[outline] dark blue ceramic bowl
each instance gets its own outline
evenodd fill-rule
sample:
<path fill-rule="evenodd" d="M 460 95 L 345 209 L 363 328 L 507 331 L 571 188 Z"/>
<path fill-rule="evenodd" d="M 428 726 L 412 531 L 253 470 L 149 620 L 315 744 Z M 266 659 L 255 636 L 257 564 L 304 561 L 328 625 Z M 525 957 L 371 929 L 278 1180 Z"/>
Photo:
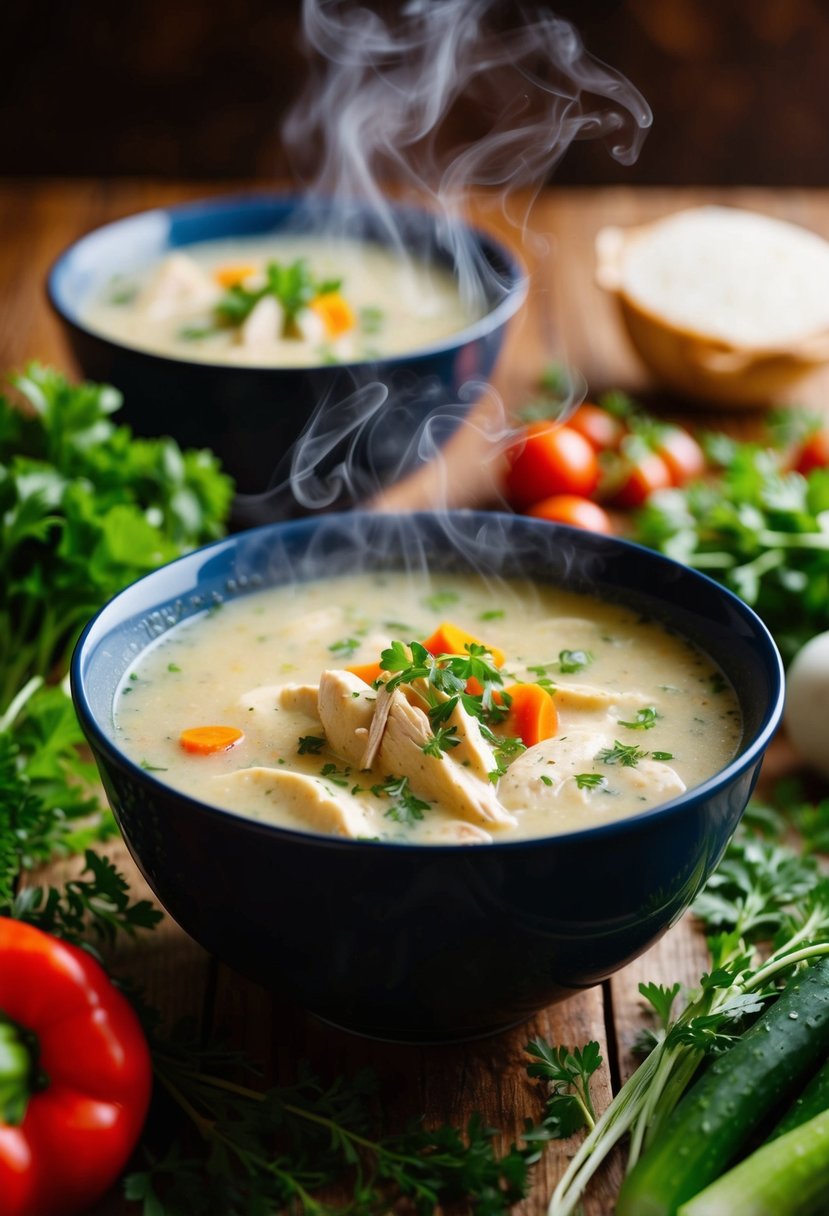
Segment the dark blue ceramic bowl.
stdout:
<path fill-rule="evenodd" d="M 388 205 L 394 232 L 380 215 L 365 206 L 281 196 L 250 196 L 207 200 L 148 211 L 107 224 L 76 241 L 54 262 L 48 277 L 48 294 L 85 376 L 116 385 L 126 396 L 121 418 L 142 436 L 170 434 L 185 446 L 208 447 L 215 451 L 245 497 L 272 491 L 268 504 L 259 509 L 263 519 L 286 515 L 297 503 L 287 479 L 296 471 L 296 442 L 304 433 L 313 470 L 299 497 L 315 496 L 326 505 L 356 501 L 406 472 L 450 435 L 476 396 L 472 386 L 490 377 L 508 323 L 527 295 L 524 273 L 510 253 L 490 237 L 463 224 L 441 226 L 432 213 Z M 467 258 L 484 269 L 485 311 L 481 319 L 433 346 L 371 362 L 309 368 L 244 367 L 192 362 L 136 350 L 91 330 L 84 322 L 85 309 L 117 275 L 135 276 L 172 251 L 201 241 L 232 237 L 329 230 L 391 247 L 395 238 L 414 256 L 452 267 L 449 245 L 459 242 Z M 378 409 L 360 409 L 342 404 L 356 389 L 376 382 L 388 390 L 388 399 Z M 425 422 L 431 418 L 428 444 L 417 443 Z M 256 517 L 256 504 L 247 503 L 250 522 Z"/>
<path fill-rule="evenodd" d="M 188 933 L 227 963 L 335 1024 L 374 1036 L 400 1040 L 448 1040 L 485 1034 L 528 1017 L 534 1010 L 602 980 L 640 953 L 680 917 L 716 864 L 745 807 L 782 708 L 782 663 L 767 630 L 745 604 L 708 578 L 633 544 L 517 516 L 463 512 L 439 516 L 330 515 L 258 528 L 199 550 L 142 579 L 113 599 L 88 626 L 73 656 L 73 697 L 115 814 L 134 858 L 163 905 Z M 740 755 L 714 777 L 669 803 L 626 820 L 554 838 L 483 846 L 407 846 L 326 838 L 265 825 L 200 803 L 166 785 L 124 756 L 113 739 L 113 703 L 117 685 L 141 651 L 167 630 L 216 602 L 289 581 L 332 576 L 362 568 L 400 568 L 425 562 L 432 571 L 479 570 L 502 576 L 520 575 L 634 604 L 698 644 L 718 663 L 736 688 L 746 727 Z"/>

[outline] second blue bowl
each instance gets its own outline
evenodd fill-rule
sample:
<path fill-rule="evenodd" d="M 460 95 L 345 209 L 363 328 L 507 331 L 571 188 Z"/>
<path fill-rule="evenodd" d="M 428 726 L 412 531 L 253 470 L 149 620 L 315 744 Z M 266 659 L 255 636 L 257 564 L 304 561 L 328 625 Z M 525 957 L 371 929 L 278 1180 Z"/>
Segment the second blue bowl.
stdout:
<path fill-rule="evenodd" d="M 243 524 L 296 513 L 315 496 L 326 507 L 360 500 L 402 476 L 448 438 L 475 398 L 463 386 L 488 380 L 509 322 L 526 297 L 526 279 L 512 255 L 491 237 L 468 226 L 456 226 L 473 257 L 485 268 L 485 315 L 448 338 L 430 346 L 370 362 L 302 368 L 234 366 L 188 361 L 137 350 L 92 330 L 84 321 L 85 307 L 118 272 L 133 275 L 152 266 L 171 251 L 205 240 L 281 233 L 301 222 L 305 231 L 325 231 L 334 224 L 347 235 L 389 246 L 394 238 L 379 216 L 367 207 L 289 197 L 256 195 L 186 203 L 137 214 L 108 224 L 79 239 L 58 258 L 48 276 L 48 294 L 85 376 L 117 386 L 126 396 L 121 418 L 140 436 L 171 435 L 183 446 L 212 448 L 236 482 L 241 495 L 252 497 L 271 491 L 267 504 L 244 503 Z M 445 233 L 434 214 L 419 209 L 389 206 L 398 239 L 413 256 L 452 266 Z M 388 390 L 388 401 L 368 417 L 342 403 L 357 390 L 374 382 Z M 307 479 L 297 496 L 296 442 L 304 435 L 309 440 Z M 428 442 L 417 442 L 428 421 Z"/>

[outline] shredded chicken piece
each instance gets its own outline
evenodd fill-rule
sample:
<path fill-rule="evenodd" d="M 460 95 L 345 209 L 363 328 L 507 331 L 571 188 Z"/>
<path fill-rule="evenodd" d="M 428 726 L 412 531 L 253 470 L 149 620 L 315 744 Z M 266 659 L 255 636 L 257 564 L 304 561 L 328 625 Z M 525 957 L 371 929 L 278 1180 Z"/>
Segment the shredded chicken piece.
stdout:
<path fill-rule="evenodd" d="M 510 825 L 516 821 L 501 805 L 491 782 L 444 753 L 434 756 L 422 750 L 433 734 L 427 715 L 416 705 L 410 704 L 400 688 L 378 699 L 378 693 L 353 674 L 345 671 L 325 671 L 320 681 L 319 714 L 329 745 L 334 752 L 355 766 L 363 766 L 367 755 L 372 757 L 373 766 L 384 773 L 407 777 L 412 791 L 419 797 L 435 802 L 447 813 L 475 824 Z M 377 729 L 379 742 L 371 736 L 374 716 L 379 704 L 381 717 Z M 459 728 L 466 730 L 470 723 L 459 718 Z"/>
<path fill-rule="evenodd" d="M 272 295 L 264 295 L 254 306 L 239 328 L 237 335 L 238 344 L 247 348 L 265 347 L 272 346 L 281 338 L 284 321 L 284 310 L 278 300 Z"/>
<path fill-rule="evenodd" d="M 459 744 L 451 750 L 451 758 L 455 763 L 464 765 L 468 771 L 485 781 L 489 782 L 489 774 L 495 771 L 497 767 L 494 749 L 485 739 L 482 733 L 479 721 L 464 708 L 460 700 L 446 722 L 448 726 L 454 726 L 458 729 L 455 738 L 460 740 Z"/>
<path fill-rule="evenodd" d="M 188 255 L 181 253 L 173 253 L 162 261 L 138 298 L 137 308 L 150 317 L 160 319 L 175 315 L 183 304 L 210 307 L 220 296 L 219 288 L 207 273 Z"/>
<path fill-rule="evenodd" d="M 274 708 L 281 708 L 289 711 L 301 713 L 318 721 L 318 689 L 317 685 L 288 683 L 277 685 L 265 685 L 254 688 L 240 697 L 238 704 L 247 710 L 272 712 Z"/>
<path fill-rule="evenodd" d="M 330 670 L 322 673 L 318 693 L 318 715 L 323 726 L 330 749 L 356 768 L 363 768 L 362 763 L 376 706 L 376 692 L 359 677 L 345 670 Z"/>
<path fill-rule="evenodd" d="M 608 710 L 613 707 L 620 707 L 626 710 L 642 707 L 648 703 L 648 697 L 635 691 L 622 691 L 610 690 L 589 684 L 561 683 L 554 686 L 554 701 L 558 709 L 570 710 L 586 712 L 602 710 Z"/>
<path fill-rule="evenodd" d="M 374 763 L 381 745 L 392 704 L 392 696 L 383 684 L 377 690 L 377 697 L 374 712 L 368 734 L 366 746 L 361 762 L 361 769 L 370 769 Z"/>
<path fill-rule="evenodd" d="M 255 784 L 264 787 L 265 793 L 273 797 L 279 808 L 297 820 L 298 824 L 316 832 L 353 838 L 374 835 L 374 830 L 370 820 L 361 804 L 346 791 L 341 793 L 329 785 L 322 777 L 263 766 L 235 770 L 216 779 L 231 789 L 235 786 Z"/>
<path fill-rule="evenodd" d="M 512 825 L 516 821 L 502 806 L 491 782 L 482 780 L 445 753 L 435 756 L 424 752 L 423 747 L 433 736 L 427 715 L 421 709 L 410 704 L 398 688 L 392 695 L 389 714 L 378 755 L 379 762 L 384 772 L 407 776 L 411 788 L 416 795 L 436 802 L 447 812 L 474 823 L 490 825 Z"/>
<path fill-rule="evenodd" d="M 500 783 L 499 795 L 503 804 L 515 812 L 530 805 L 552 802 L 566 790 L 569 796 L 576 796 L 587 806 L 595 806 L 595 798 L 603 796 L 601 791 L 586 785 L 581 789 L 575 780 L 576 774 L 595 773 L 605 777 L 607 783 L 617 789 L 630 790 L 659 796 L 652 801 L 665 801 L 683 792 L 686 786 L 674 769 L 664 762 L 642 757 L 635 766 L 604 765 L 596 761 L 602 749 L 613 748 L 613 738 L 600 731 L 568 729 L 566 735 L 545 740 L 530 748 L 513 761 Z"/>

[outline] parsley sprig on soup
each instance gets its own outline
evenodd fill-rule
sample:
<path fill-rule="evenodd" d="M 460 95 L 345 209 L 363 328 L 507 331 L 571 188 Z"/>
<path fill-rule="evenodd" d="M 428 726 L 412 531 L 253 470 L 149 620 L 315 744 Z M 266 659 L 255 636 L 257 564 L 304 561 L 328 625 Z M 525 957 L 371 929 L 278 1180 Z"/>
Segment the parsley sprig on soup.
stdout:
<path fill-rule="evenodd" d="M 499 584 L 497 607 L 494 587 L 473 576 L 445 576 L 435 588 L 408 574 L 363 574 L 253 593 L 176 626 L 147 650 L 123 681 L 116 703 L 117 740 L 128 755 L 158 778 L 207 803 L 287 828 L 350 838 L 422 844 L 472 844 L 556 835 L 631 816 L 670 800 L 725 767 L 740 745 L 741 719 L 734 691 L 711 661 L 690 643 L 629 607 L 523 581 Z"/>

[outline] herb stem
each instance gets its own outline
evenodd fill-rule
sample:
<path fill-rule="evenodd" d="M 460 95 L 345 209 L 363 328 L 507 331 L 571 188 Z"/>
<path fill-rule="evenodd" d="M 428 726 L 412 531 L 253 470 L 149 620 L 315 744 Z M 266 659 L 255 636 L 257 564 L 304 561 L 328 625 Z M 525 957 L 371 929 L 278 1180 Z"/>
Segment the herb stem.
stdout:
<path fill-rule="evenodd" d="M 753 975 L 744 985 L 744 991 L 749 992 L 761 986 L 773 976 L 792 965 L 807 959 L 829 954 L 829 941 L 805 947 L 797 951 L 772 958 Z"/>
<path fill-rule="evenodd" d="M 208 1139 L 212 1133 L 214 1128 L 213 1121 L 200 1114 L 170 1078 L 161 1069 L 155 1068 L 154 1071 L 160 1082 L 171 1097 L 187 1116 L 193 1122 L 202 1138 Z"/>
<path fill-rule="evenodd" d="M 0 718 L 0 733 L 10 729 L 19 714 L 29 699 L 44 683 L 43 677 L 39 675 L 33 675 L 12 699 L 6 710 Z"/>
<path fill-rule="evenodd" d="M 401 1163 L 417 1166 L 422 1163 L 418 1157 L 400 1153 L 387 1147 L 335 1122 L 327 1116 L 319 1115 L 308 1109 L 288 1102 L 282 1102 L 281 1107 L 284 1111 L 329 1130 L 371 1153 L 383 1155 Z M 262 1092 L 222 1078 L 178 1066 L 168 1057 L 159 1052 L 154 1052 L 155 1061 L 166 1060 L 177 1074 L 201 1085 L 231 1093 L 250 1100 L 262 1102 L 267 1096 Z M 160 1079 L 186 1112 L 198 1124 L 200 1131 L 203 1124 L 212 1128 L 212 1124 L 199 1115 L 161 1068 L 155 1070 Z M 440 1156 L 439 1160 L 451 1165 L 450 1159 Z M 589 1112 L 585 1109 L 585 1114 L 589 1117 Z"/>

